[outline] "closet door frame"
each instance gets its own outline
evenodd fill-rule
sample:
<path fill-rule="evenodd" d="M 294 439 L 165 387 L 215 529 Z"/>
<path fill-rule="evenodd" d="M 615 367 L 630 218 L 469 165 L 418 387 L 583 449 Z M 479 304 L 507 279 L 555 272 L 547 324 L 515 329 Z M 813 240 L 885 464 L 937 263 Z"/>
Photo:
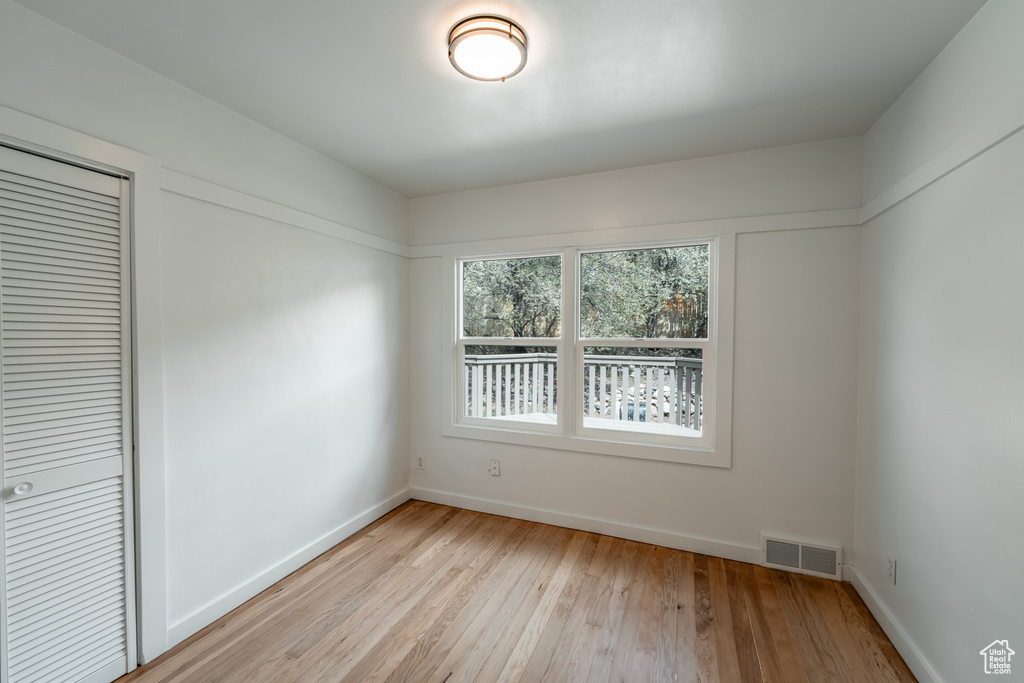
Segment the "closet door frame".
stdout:
<path fill-rule="evenodd" d="M 119 281 L 120 289 L 119 317 L 121 330 L 120 338 L 121 428 L 123 525 L 124 608 L 125 640 L 125 674 L 138 666 L 138 640 L 136 582 L 135 526 L 134 445 L 134 383 L 131 281 L 132 266 L 131 259 L 130 184 L 126 174 L 106 171 L 27 152 L 1 144 L 3 149 L 38 160 L 28 161 L 28 165 L 43 163 L 69 165 L 116 179 L 118 184 L 119 239 L 118 246 L 120 265 Z M 0 552 L 5 561 L 0 564 L 0 627 L 7 637 L 0 639 L 0 679 L 9 681 L 9 641 L 11 637 L 8 621 L 6 551 L 4 547 Z M 7 519 L 7 495 L 0 504 L 0 529 L 5 532 L 2 542 L 6 542 Z M 106 679 L 112 663 L 94 672 L 85 680 Z M 5 415 L 0 401 L 0 419 Z M 5 170 L 20 172 L 19 167 Z M 39 475 L 26 475 L 34 479 Z"/>
<path fill-rule="evenodd" d="M 122 313 L 128 333 L 126 349 L 131 355 L 129 390 L 132 398 L 130 407 L 132 430 L 125 441 L 133 447 L 130 459 L 131 481 L 126 481 L 132 492 L 132 519 L 126 519 L 126 529 L 133 528 L 135 601 L 129 608 L 135 611 L 135 653 L 138 665 L 148 663 L 168 649 L 167 611 L 163 400 L 159 230 L 160 223 L 161 165 L 159 159 L 0 106 L 0 145 L 88 169 L 126 177 L 130 190 L 122 209 L 128 219 L 123 248 L 130 277 L 123 296 L 128 302 Z"/>

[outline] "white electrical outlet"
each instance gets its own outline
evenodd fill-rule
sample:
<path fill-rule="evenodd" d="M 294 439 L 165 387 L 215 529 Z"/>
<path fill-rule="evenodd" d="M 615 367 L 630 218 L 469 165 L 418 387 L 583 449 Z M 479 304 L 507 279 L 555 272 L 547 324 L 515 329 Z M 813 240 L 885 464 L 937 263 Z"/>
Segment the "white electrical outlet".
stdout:
<path fill-rule="evenodd" d="M 888 564 L 887 574 L 890 584 L 895 586 L 897 577 L 897 562 L 895 558 L 891 556 L 887 556 Z"/>
<path fill-rule="evenodd" d="M 492 476 L 500 476 L 500 461 L 495 459 L 490 461 L 490 466 L 489 471 Z"/>
<path fill-rule="evenodd" d="M 424 458 L 422 457 L 418 457 L 417 460 L 417 469 L 422 470 L 424 469 Z"/>

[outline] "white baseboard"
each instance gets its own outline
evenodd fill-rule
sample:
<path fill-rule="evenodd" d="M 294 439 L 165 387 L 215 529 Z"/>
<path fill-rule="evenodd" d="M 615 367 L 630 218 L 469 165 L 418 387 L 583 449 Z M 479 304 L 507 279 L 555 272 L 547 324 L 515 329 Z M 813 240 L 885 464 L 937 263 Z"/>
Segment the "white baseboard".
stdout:
<path fill-rule="evenodd" d="M 173 624 L 168 629 L 167 635 L 168 649 L 176 645 L 306 564 L 372 522 L 409 500 L 412 496 L 408 487 L 364 512 L 303 548 L 294 554 Z"/>
<path fill-rule="evenodd" d="M 849 579 L 868 608 L 920 683 L 946 683 L 938 673 L 885 604 L 877 592 L 860 576 L 855 567 L 850 567 Z"/>
<path fill-rule="evenodd" d="M 467 496 L 436 490 L 413 487 L 410 496 L 415 499 L 492 514 L 576 529 L 651 544 L 739 561 L 757 564 L 760 560 L 760 548 L 690 536 L 643 526 L 628 525 L 602 519 L 565 513 Z"/>

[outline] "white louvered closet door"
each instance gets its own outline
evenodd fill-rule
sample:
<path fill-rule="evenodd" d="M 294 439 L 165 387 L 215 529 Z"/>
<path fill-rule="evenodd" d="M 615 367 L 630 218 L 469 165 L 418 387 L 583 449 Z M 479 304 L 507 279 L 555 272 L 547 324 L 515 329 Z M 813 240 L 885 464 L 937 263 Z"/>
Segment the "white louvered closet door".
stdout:
<path fill-rule="evenodd" d="M 131 497 L 131 434 L 128 279 L 127 180 L 0 147 L 0 335 L 2 342 L 3 571 L 0 579 L 0 678 L 3 683 L 108 683 L 136 666 Z"/>

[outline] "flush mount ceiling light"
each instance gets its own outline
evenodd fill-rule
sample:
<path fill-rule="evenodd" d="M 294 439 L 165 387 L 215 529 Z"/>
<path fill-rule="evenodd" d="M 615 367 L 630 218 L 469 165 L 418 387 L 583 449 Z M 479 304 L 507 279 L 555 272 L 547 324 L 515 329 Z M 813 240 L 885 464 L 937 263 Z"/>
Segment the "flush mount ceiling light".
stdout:
<path fill-rule="evenodd" d="M 485 81 L 502 81 L 519 73 L 527 62 L 527 37 L 522 28 L 510 20 L 494 15 L 477 15 L 462 20 L 451 29 L 448 35 L 448 45 L 449 59 L 456 70 L 470 78 Z"/>

